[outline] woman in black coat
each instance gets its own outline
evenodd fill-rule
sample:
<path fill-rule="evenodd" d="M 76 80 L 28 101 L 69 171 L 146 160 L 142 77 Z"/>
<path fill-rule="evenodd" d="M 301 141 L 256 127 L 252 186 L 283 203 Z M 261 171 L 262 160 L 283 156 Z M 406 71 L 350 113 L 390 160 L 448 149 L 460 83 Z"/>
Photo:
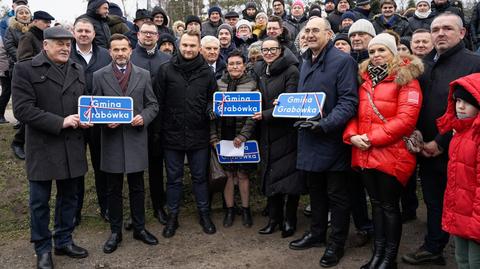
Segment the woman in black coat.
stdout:
<path fill-rule="evenodd" d="M 296 213 L 300 194 L 303 192 L 304 187 L 296 167 L 297 141 L 297 131 L 293 127 L 294 120 L 289 119 L 273 118 L 274 101 L 278 98 L 279 94 L 287 92 L 296 92 L 299 77 L 298 60 L 289 49 L 285 50 L 275 38 L 267 38 L 262 45 L 263 61 L 257 63 L 254 70 L 257 80 L 257 84 L 262 94 L 262 105 L 263 111 L 256 113 L 253 117 L 260 126 L 261 138 L 260 142 L 262 191 L 268 197 L 269 213 L 269 223 L 258 232 L 262 234 L 272 234 L 280 224 L 282 231 L 282 237 L 287 237 L 293 235 L 296 229 Z M 284 207 L 286 207 L 286 212 L 284 217 Z"/>

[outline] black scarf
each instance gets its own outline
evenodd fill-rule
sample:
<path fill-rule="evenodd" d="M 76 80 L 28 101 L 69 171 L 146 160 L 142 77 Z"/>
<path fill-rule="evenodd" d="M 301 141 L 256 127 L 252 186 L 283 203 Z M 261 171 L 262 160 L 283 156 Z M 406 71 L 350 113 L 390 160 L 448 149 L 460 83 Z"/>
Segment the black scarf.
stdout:
<path fill-rule="evenodd" d="M 191 60 L 187 60 L 180 54 L 178 54 L 175 60 L 174 58 L 172 63 L 186 75 L 189 77 L 194 71 L 200 69 L 200 68 L 205 62 L 203 58 L 200 54 L 195 58 Z"/>
<path fill-rule="evenodd" d="M 370 79 L 371 77 L 372 82 L 372 86 L 375 86 L 388 76 L 388 66 L 389 65 L 385 64 L 379 66 L 375 66 L 370 63 L 369 64 L 367 68 L 367 69 Z"/>

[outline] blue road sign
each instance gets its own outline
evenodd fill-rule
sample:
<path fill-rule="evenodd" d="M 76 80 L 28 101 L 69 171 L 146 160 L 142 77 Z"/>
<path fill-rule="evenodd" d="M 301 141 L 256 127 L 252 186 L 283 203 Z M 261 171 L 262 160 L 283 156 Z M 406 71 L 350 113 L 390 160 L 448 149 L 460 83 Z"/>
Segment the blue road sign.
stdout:
<path fill-rule="evenodd" d="M 219 116 L 224 117 L 253 116 L 257 112 L 261 112 L 261 101 L 262 101 L 260 92 L 215 92 L 213 99 L 214 112 Z"/>
<path fill-rule="evenodd" d="M 231 163 L 258 163 L 260 162 L 260 158 L 259 149 L 257 141 L 253 140 L 250 140 L 245 142 L 244 156 L 240 157 L 231 157 L 221 156 L 220 153 L 220 144 L 216 145 L 217 154 L 219 162 L 220 163 L 226 164 Z"/>
<path fill-rule="evenodd" d="M 311 118 L 316 116 L 320 113 L 322 113 L 322 111 L 326 96 L 324 92 L 310 92 L 306 93 L 283 93 L 279 95 L 278 99 L 278 103 L 275 107 L 272 115 L 275 117 L 284 118 Z"/>
<path fill-rule="evenodd" d="M 130 97 L 97 96 L 88 96 L 84 95 L 79 97 L 78 102 L 78 112 L 81 123 L 105 124 L 112 123 L 131 123 L 133 119 L 133 99 Z"/>

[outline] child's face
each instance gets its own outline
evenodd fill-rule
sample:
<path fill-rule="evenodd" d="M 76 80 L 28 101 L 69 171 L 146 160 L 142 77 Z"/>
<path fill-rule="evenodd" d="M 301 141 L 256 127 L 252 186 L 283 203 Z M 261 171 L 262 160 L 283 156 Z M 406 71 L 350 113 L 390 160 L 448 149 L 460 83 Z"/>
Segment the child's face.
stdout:
<path fill-rule="evenodd" d="M 458 118 L 461 119 L 476 117 L 479 112 L 479 111 L 476 107 L 460 98 L 456 98 L 456 113 Z"/>

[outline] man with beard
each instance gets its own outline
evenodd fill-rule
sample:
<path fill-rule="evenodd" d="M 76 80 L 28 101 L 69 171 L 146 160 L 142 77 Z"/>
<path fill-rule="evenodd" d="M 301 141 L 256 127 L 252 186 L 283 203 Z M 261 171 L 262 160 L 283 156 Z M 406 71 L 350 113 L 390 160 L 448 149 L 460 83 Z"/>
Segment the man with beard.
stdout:
<path fill-rule="evenodd" d="M 208 20 L 202 24 L 201 33 L 202 33 L 202 37 L 209 35 L 211 36 L 215 36 L 217 32 L 218 27 L 222 24 L 222 12 L 219 6 L 214 6 L 208 9 Z"/>
<path fill-rule="evenodd" d="M 108 42 L 110 38 L 111 34 L 109 26 L 107 22 L 109 11 L 109 4 L 107 0 L 89 0 L 88 2 L 86 14 L 82 15 L 81 18 L 87 18 L 93 23 L 96 35 L 95 36 L 94 43 L 99 46 L 104 48 L 108 48 Z"/>
<path fill-rule="evenodd" d="M 228 58 L 229 53 L 236 49 L 235 43 L 233 42 L 232 41 L 234 35 L 232 27 L 231 28 L 229 24 L 223 24 L 218 28 L 217 33 L 217 38 L 219 39 L 220 43 L 220 58 L 224 60 Z"/>
<path fill-rule="evenodd" d="M 176 41 L 174 36 L 167 33 L 162 33 L 164 34 L 160 34 L 158 42 L 157 41 L 158 45 L 159 51 L 163 52 L 163 53 L 171 55 L 175 55 L 176 53 Z"/>

